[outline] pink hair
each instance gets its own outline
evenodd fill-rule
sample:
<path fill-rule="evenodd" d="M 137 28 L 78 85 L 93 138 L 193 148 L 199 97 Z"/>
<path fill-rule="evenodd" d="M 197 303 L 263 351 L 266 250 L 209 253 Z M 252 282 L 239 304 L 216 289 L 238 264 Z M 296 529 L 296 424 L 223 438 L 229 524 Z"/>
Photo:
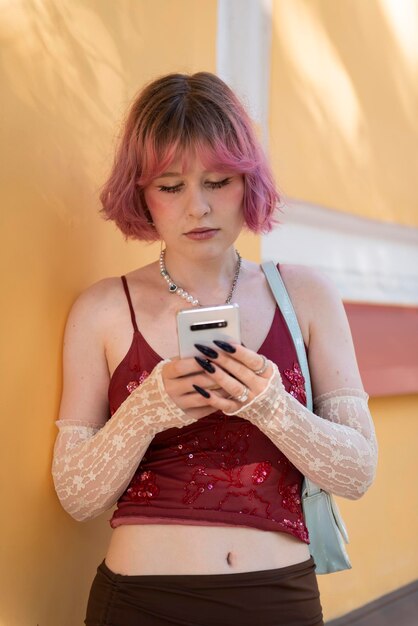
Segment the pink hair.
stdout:
<path fill-rule="evenodd" d="M 158 240 L 158 235 L 150 222 L 150 215 L 144 202 L 143 189 L 154 179 L 167 169 L 176 157 L 181 156 L 185 167 L 188 155 L 195 153 L 209 170 L 241 173 L 244 179 L 244 195 L 243 206 L 245 225 L 255 233 L 268 233 L 278 221 L 275 216 L 279 199 L 270 168 L 254 132 L 250 118 L 236 96 L 226 84 L 212 73 L 200 72 L 192 75 L 170 74 L 153 81 L 140 92 L 129 112 L 111 173 L 101 192 L 102 211 L 107 219 L 114 220 L 126 237 L 149 241 Z"/>

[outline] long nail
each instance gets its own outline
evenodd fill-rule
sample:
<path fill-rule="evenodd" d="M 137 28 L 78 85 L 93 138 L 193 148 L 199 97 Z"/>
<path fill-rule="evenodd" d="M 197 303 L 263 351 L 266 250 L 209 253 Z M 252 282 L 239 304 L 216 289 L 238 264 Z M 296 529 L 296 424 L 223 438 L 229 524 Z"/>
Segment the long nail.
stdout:
<path fill-rule="evenodd" d="M 194 357 L 198 364 L 206 371 L 210 373 L 214 373 L 215 372 L 215 368 L 212 364 L 211 362 L 206 359 L 203 359 L 199 357 Z"/>
<path fill-rule="evenodd" d="M 210 358 L 215 359 L 218 357 L 218 353 L 214 350 L 209 347 L 199 344 L 194 344 L 195 348 L 196 348 L 206 356 Z"/>
<path fill-rule="evenodd" d="M 233 346 L 226 342 L 218 340 L 214 340 L 214 343 L 220 348 L 226 352 L 232 354 L 236 352 L 236 348 L 233 347 Z"/>
<path fill-rule="evenodd" d="M 197 385 L 193 384 L 194 389 L 205 398 L 210 398 L 210 393 L 204 389 Z"/>

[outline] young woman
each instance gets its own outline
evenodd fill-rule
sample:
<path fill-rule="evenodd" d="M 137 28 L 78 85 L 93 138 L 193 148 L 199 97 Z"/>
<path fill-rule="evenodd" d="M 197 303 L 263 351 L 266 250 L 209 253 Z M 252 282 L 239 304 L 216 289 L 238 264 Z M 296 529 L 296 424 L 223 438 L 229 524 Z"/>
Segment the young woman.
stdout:
<path fill-rule="evenodd" d="M 142 241 L 162 240 L 161 258 L 122 277 L 110 278 L 93 285 L 74 304 L 67 323 L 64 352 L 64 386 L 53 465 L 54 482 L 63 507 L 77 520 L 91 519 L 118 503 L 109 523 L 114 530 L 104 561 L 99 566 L 90 593 L 85 624 L 114 626 L 179 624 L 193 626 L 246 624 L 315 626 L 323 623 L 319 594 L 299 497 L 304 474 L 329 491 L 353 499 L 360 497 L 373 481 L 376 459 L 374 431 L 343 306 L 331 282 L 305 266 L 279 265 L 300 324 L 310 365 L 315 413 L 306 410 L 303 378 L 292 341 L 260 266 L 240 258 L 234 244 L 244 227 L 257 233 L 268 232 L 273 226 L 278 197 L 269 169 L 244 109 L 230 89 L 216 76 L 203 72 L 192 75 L 169 74 L 151 83 L 136 98 L 129 113 L 112 172 L 101 196 L 105 215 L 115 221 L 125 235 Z M 176 312 L 185 308 L 232 303 L 239 303 L 243 345 L 219 343 L 210 348 L 200 346 L 201 358 L 177 358 Z"/>

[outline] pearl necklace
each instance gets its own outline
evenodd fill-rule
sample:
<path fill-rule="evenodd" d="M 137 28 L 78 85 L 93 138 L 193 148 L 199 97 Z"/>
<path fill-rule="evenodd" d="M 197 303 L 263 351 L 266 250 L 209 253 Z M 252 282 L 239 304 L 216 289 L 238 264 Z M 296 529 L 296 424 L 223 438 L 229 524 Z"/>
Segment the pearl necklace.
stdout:
<path fill-rule="evenodd" d="M 174 293 L 181 297 L 189 303 L 190 303 L 195 307 L 200 307 L 201 305 L 198 299 L 195 298 L 185 290 L 177 285 L 170 276 L 165 265 L 165 249 L 161 251 L 159 262 L 161 276 L 165 279 L 168 284 L 169 293 Z M 225 304 L 230 304 L 236 285 L 237 284 L 241 266 L 241 257 L 238 251 L 235 250 L 237 257 L 237 263 L 230 291 L 226 300 L 225 299 Z"/>

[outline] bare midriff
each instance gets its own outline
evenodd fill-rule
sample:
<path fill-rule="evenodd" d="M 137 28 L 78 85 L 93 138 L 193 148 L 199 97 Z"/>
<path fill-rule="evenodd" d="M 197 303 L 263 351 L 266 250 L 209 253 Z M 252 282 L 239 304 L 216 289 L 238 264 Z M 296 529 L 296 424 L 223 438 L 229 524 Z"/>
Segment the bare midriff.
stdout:
<path fill-rule="evenodd" d="M 125 525 L 114 528 L 105 560 L 107 565 L 113 572 L 125 575 L 150 575 L 221 574 L 246 572 L 280 568 L 306 561 L 310 557 L 308 545 L 286 533 L 259 530 L 254 528 L 157 524 L 148 525 Z"/>

